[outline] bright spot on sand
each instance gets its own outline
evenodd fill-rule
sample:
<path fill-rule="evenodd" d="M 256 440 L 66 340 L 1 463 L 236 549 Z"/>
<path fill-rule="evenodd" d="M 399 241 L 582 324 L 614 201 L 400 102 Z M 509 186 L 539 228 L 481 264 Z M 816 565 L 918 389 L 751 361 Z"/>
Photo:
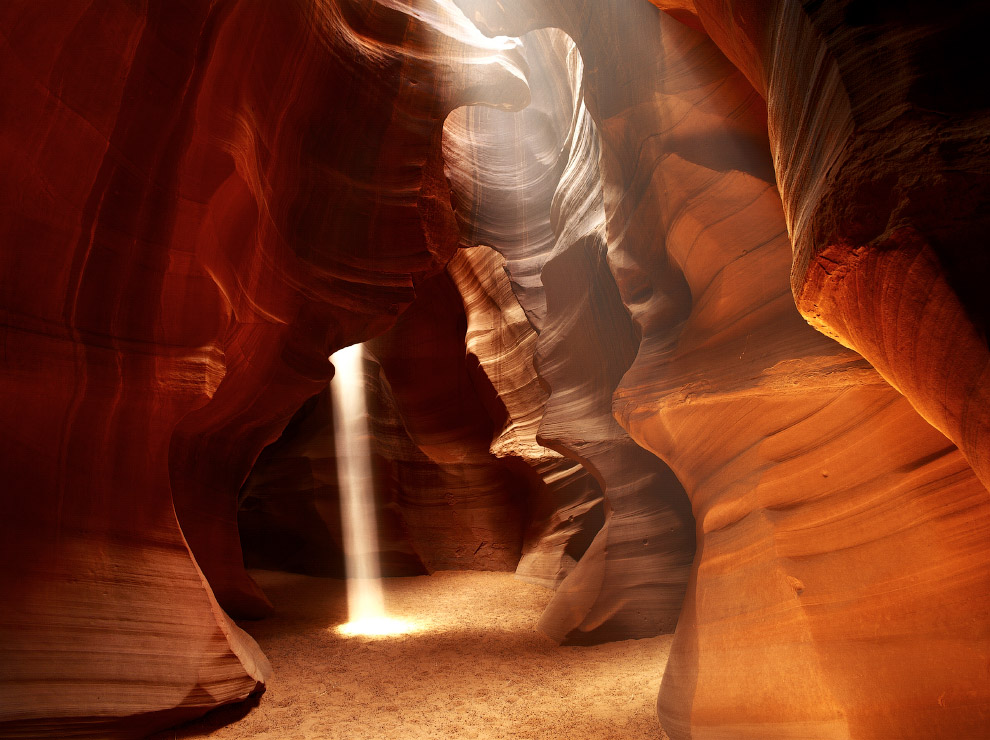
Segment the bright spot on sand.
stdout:
<path fill-rule="evenodd" d="M 388 636 L 405 634 L 419 630 L 420 626 L 413 622 L 381 616 L 373 616 L 360 619 L 340 625 L 337 629 L 338 633 L 347 636 Z"/>

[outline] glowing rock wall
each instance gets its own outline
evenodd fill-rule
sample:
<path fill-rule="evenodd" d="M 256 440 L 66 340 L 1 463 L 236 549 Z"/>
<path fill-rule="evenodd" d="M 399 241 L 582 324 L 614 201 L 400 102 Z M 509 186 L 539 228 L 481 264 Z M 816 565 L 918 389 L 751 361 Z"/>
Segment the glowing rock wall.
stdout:
<path fill-rule="evenodd" d="M 771 146 L 793 250 L 791 282 L 799 309 L 812 325 L 863 355 L 926 419 L 959 446 L 985 485 L 990 484 L 987 326 L 990 310 L 983 284 L 990 266 L 985 250 L 973 247 L 984 239 L 990 222 L 986 205 L 990 179 L 990 151 L 985 138 L 990 121 L 990 107 L 985 86 L 968 82 L 986 77 L 989 62 L 975 41 L 975 30 L 990 19 L 985 3 L 963 2 L 936 14 L 927 3 L 842 0 L 803 3 L 792 0 L 696 0 L 691 10 L 714 41 L 766 98 Z M 933 343 L 930 338 L 944 335 L 951 326 L 951 341 Z"/>
<path fill-rule="evenodd" d="M 1 499 L 5 508 L 0 591 L 0 735 L 30 737 L 141 735 L 260 691 L 271 668 L 255 643 L 226 616 L 262 616 L 271 606 L 243 569 L 237 526 L 238 494 L 260 452 L 328 381 L 333 349 L 375 337 L 367 382 L 377 393 L 373 418 L 397 562 L 506 569 L 558 589 L 540 626 L 557 639 L 578 642 L 651 634 L 680 620 L 658 706 L 666 732 L 677 738 L 976 738 L 990 717 L 990 497 L 986 241 L 990 150 L 983 3 L 961 2 L 946 10 L 913 0 L 457 0 L 481 29 L 525 39 L 485 39 L 448 0 L 170 1 L 47 4 L 14 0 L 0 8 L 0 313 Z M 301 454 L 312 465 L 304 507 L 327 506 L 329 461 Z M 243 495 L 274 506 L 263 464 Z M 335 534 L 331 514 L 308 542 L 325 547 Z M 304 448 L 321 427 L 316 416 L 293 443 Z M 281 509 L 290 535 L 301 519 Z"/>
<path fill-rule="evenodd" d="M 514 291 L 502 256 L 487 246 L 462 248 L 447 267 L 463 299 L 467 319 L 465 349 L 476 362 L 495 390 L 504 421 L 490 444 L 492 453 L 508 462 L 521 472 L 531 471 L 526 506 L 529 519 L 515 573 L 521 579 L 555 589 L 573 569 L 605 522 L 601 486 L 585 466 L 543 445 L 537 437 L 549 397 L 533 365 L 539 339 Z"/>
<path fill-rule="evenodd" d="M 605 262 L 604 218 L 599 171 L 598 133 L 583 103 L 581 59 L 572 41 L 559 31 L 530 33 L 523 39 L 533 103 L 518 115 L 474 107 L 457 110 L 447 121 L 445 151 L 458 216 L 469 241 L 489 245 L 502 254 L 510 284 L 532 326 L 534 373 L 549 392 L 536 439 L 589 471 L 603 488 L 606 520 L 585 553 L 561 583 L 539 626 L 558 641 L 577 643 L 650 636 L 674 629 L 683 597 L 694 543 L 693 526 L 683 490 L 667 466 L 635 444 L 611 416 L 612 393 L 635 354 L 635 330 Z"/>
<path fill-rule="evenodd" d="M 858 164 L 842 146 L 855 127 L 834 111 L 845 84 L 862 92 L 882 79 L 862 68 L 855 86 L 828 72 L 829 59 L 809 28 L 837 17 L 823 2 L 806 15 L 798 3 L 778 3 L 767 17 L 756 3 L 701 3 L 687 25 L 632 2 L 489 3 L 463 1 L 465 12 L 490 32 L 521 34 L 539 27 L 558 27 L 572 35 L 585 63 L 583 96 L 600 136 L 600 176 L 608 266 L 636 329 L 637 350 L 612 399 L 616 417 L 639 443 L 669 463 L 690 496 L 699 536 L 692 577 L 660 695 L 660 720 L 673 738 L 974 736 L 986 722 L 989 699 L 982 671 L 990 649 L 987 620 L 990 500 L 966 458 L 926 418 L 958 439 L 978 472 L 981 451 L 925 409 L 933 401 L 945 419 L 958 412 L 977 431 L 982 403 L 985 342 L 978 307 L 952 272 L 954 259 L 985 277 L 980 256 L 969 249 L 932 259 L 929 247 L 896 244 L 942 202 L 946 189 L 912 213 L 910 189 L 929 179 L 959 188 L 955 209 L 986 202 L 975 174 L 962 177 L 946 161 L 921 158 L 904 171 L 920 120 L 931 116 L 909 100 L 883 112 L 887 126 Z M 849 230 L 857 222 L 842 213 L 889 219 L 876 199 L 898 204 L 884 244 L 831 237 L 821 229 Z M 839 162 L 859 173 L 901 167 L 903 174 L 865 188 L 833 188 Z M 965 131 L 969 149 L 983 119 L 958 102 L 958 110 L 942 112 L 945 137 Z M 779 21 L 763 39 L 776 55 L 754 73 L 745 54 L 769 17 Z M 894 377 L 897 363 L 907 359 L 939 384 L 926 391 Z M 883 36 L 876 51 L 850 47 L 851 64 L 909 41 L 904 34 Z M 978 213 L 973 223 L 951 217 L 939 233 L 958 240 L 983 223 Z M 813 331 L 794 308 L 791 283 L 803 312 L 862 356 Z M 926 73 L 919 60 L 913 89 L 936 90 L 942 72 Z M 808 258 L 835 241 L 841 242 L 834 266 Z M 700 31 L 714 16 L 730 29 L 712 35 L 729 59 Z M 814 260 L 837 284 L 803 278 Z M 947 21 L 939 17 L 918 38 L 944 34 Z M 854 335 L 868 324 L 885 351 Z M 552 257 L 542 269 L 548 296 L 555 279 Z M 985 146 L 967 166 L 979 172 Z M 810 71 L 824 76 L 813 85 L 800 77 Z M 958 367 L 943 364 L 958 351 Z"/>
<path fill-rule="evenodd" d="M 253 2 L 6 4 L 0 10 L 0 155 L 5 163 L 0 210 L 0 305 L 4 351 L 0 360 L 4 451 L 0 465 L 5 514 L 4 569 L 0 615 L 0 734 L 32 736 L 143 734 L 259 691 L 270 669 L 254 642 L 230 622 L 217 602 L 240 614 L 261 614 L 266 600 L 243 571 L 235 526 L 236 494 L 262 447 L 275 438 L 296 409 L 328 382 L 331 350 L 382 332 L 415 296 L 414 281 L 443 269 L 458 243 L 439 151 L 443 118 L 457 105 L 484 102 L 519 107 L 529 95 L 507 45 L 486 41 L 444 4 L 389 2 L 254 3 Z"/>

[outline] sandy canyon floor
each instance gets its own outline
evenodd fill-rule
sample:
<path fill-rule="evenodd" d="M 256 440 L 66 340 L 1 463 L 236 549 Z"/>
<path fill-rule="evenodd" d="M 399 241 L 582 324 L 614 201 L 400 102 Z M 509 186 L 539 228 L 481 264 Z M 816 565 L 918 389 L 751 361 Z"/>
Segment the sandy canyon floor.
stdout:
<path fill-rule="evenodd" d="M 343 581 L 263 571 L 252 572 L 277 609 L 276 617 L 241 625 L 259 641 L 275 671 L 259 704 L 245 714 L 244 707 L 218 710 L 195 722 L 153 736 L 154 740 L 206 737 L 221 739 L 290 740 L 558 740 L 666 740 L 655 715 L 655 700 L 670 648 L 671 636 L 588 647 L 558 647 L 534 628 L 552 592 L 517 580 L 510 574 L 473 572 L 441 572 L 431 576 L 385 580 L 385 594 L 390 616 L 418 622 L 419 632 L 385 638 L 343 637 L 334 628 L 346 620 L 346 597 Z"/>

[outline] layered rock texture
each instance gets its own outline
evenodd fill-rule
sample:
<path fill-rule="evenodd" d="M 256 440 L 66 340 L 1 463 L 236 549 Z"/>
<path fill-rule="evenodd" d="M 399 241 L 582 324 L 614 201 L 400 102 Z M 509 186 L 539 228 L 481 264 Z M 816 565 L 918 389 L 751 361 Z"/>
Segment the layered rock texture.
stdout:
<path fill-rule="evenodd" d="M 252 640 L 231 623 L 218 604 L 253 617 L 268 609 L 264 597 L 244 573 L 235 525 L 236 494 L 261 448 L 275 438 L 300 404 L 327 384 L 332 349 L 378 334 L 414 299 L 416 281 L 441 270 L 459 243 L 439 152 L 443 118 L 458 105 L 486 102 L 518 108 L 529 96 L 509 41 L 488 42 L 446 3 L 338 1 L 318 3 L 72 3 L 56 10 L 30 2 L 6 3 L 0 13 L 0 128 L 5 177 L 2 187 L 2 363 L 4 547 L 3 605 L 0 609 L 0 733 L 10 736 L 141 734 L 259 691 L 270 669 Z"/>
<path fill-rule="evenodd" d="M 492 453 L 530 477 L 526 507 L 528 522 L 515 574 L 524 580 L 556 589 L 586 551 L 605 520 L 601 485 L 585 466 L 541 444 L 537 437 L 549 397 L 533 366 L 539 339 L 515 295 L 501 255 L 487 246 L 462 248 L 447 267 L 464 301 L 466 319 L 465 350 L 477 362 L 496 393 L 503 422 L 490 446 Z"/>
<path fill-rule="evenodd" d="M 693 523 L 684 491 L 665 464 L 635 444 L 611 416 L 612 393 L 635 354 L 636 333 L 605 260 L 605 234 L 597 131 L 583 103 L 581 61 L 573 42 L 565 33 L 549 31 L 529 33 L 523 40 L 533 99 L 531 105 L 518 115 L 469 107 L 453 113 L 446 126 L 451 139 L 445 146 L 457 208 L 469 239 L 490 245 L 502 254 L 511 284 L 536 333 L 533 351 L 536 373 L 549 392 L 536 439 L 582 466 L 601 484 L 605 502 L 605 522 L 586 553 L 562 582 L 539 627 L 560 642 L 579 643 L 655 635 L 675 627 L 694 547 Z M 538 268 L 541 282 L 534 285 L 532 274 Z"/>
<path fill-rule="evenodd" d="M 377 435 L 380 455 L 399 463 L 393 474 L 400 493 L 399 508 L 414 534 L 415 545 L 429 570 L 471 568 L 513 571 L 520 556 L 526 483 L 489 451 L 494 432 L 492 414 L 482 401 L 486 397 L 495 400 L 487 381 L 475 366 L 473 374 L 465 354 L 466 321 L 462 301 L 450 276 L 443 272 L 423 284 L 422 295 L 390 330 L 367 344 L 368 351 L 381 366 L 381 390 L 408 436 L 393 450 L 388 440 L 399 435 Z M 412 443 L 413 459 L 409 459 L 408 443 Z"/>
<path fill-rule="evenodd" d="M 14 1 L 0 7 L 0 292 L 3 540 L 0 585 L 0 735 L 11 737 L 139 736 L 261 691 L 271 668 L 255 643 L 227 617 L 263 617 L 272 607 L 244 570 L 242 543 L 255 563 L 332 576 L 341 564 L 328 358 L 335 349 L 364 340 L 385 572 L 467 568 L 503 569 L 556 590 L 539 627 L 559 641 L 579 644 L 677 631 L 657 707 L 670 738 L 979 738 L 990 724 L 990 420 L 986 234 L 990 155 L 983 3 L 961 2 L 943 10 L 912 0 L 327 0 L 45 4 Z"/>
<path fill-rule="evenodd" d="M 990 65 L 974 39 L 975 29 L 990 21 L 990 11 L 983 2 L 957 2 L 949 12 L 933 14 L 925 3 L 836 0 L 815 3 L 774 0 L 729 3 L 699 0 L 693 9 L 707 32 L 766 99 L 771 145 L 793 251 L 791 282 L 799 310 L 815 327 L 863 355 L 929 421 L 961 449 L 985 485 L 990 484 L 990 434 L 987 331 L 990 308 L 983 284 L 990 269 L 986 251 L 972 246 L 984 240 L 990 221 L 986 206 L 990 172 L 986 134 L 990 124 L 990 102 L 984 85 L 970 85 L 968 81 L 985 78 Z M 934 346 L 927 337 L 942 334 L 952 326 L 951 340 Z"/>
<path fill-rule="evenodd" d="M 670 737 L 975 737 L 987 723 L 989 498 L 979 480 L 981 448 L 966 449 L 978 431 L 956 433 L 948 419 L 958 413 L 969 430 L 979 430 L 982 401 L 986 343 L 972 295 L 951 273 L 954 260 L 983 275 L 980 255 L 934 257 L 932 237 L 909 238 L 956 186 L 968 209 L 986 200 L 978 184 L 986 144 L 962 178 L 943 158 L 908 159 L 939 138 L 971 147 L 987 131 L 982 112 L 939 110 L 942 123 L 915 141 L 933 114 L 909 97 L 890 109 L 891 91 L 865 91 L 884 78 L 856 73 L 874 119 L 860 118 L 869 130 L 855 146 L 855 121 L 834 108 L 849 92 L 813 24 L 838 23 L 838 9 L 819 2 L 807 14 L 798 3 L 700 3 L 678 7 L 686 25 L 642 6 L 625 3 L 463 3 L 463 8 L 490 32 L 519 34 L 546 25 L 570 32 L 585 62 L 584 95 L 601 138 L 600 166 L 609 267 L 638 333 L 636 355 L 613 396 L 615 414 L 636 440 L 669 463 L 687 490 L 697 522 L 698 552 L 659 702 L 661 720 Z M 856 66 L 910 42 L 903 17 L 891 8 L 873 19 L 884 40 L 866 55 L 849 40 L 862 34 L 831 28 Z M 893 55 L 908 71 L 893 85 L 934 90 L 938 83 L 908 48 Z M 950 213 L 937 228 L 943 243 L 968 237 L 982 216 L 967 224 Z M 941 19 L 909 36 L 923 46 L 945 36 L 949 21 Z M 795 309 L 790 287 L 811 323 L 858 354 L 813 331 Z M 879 219 L 871 234 L 856 230 L 866 217 Z M 549 294 L 553 280 L 552 259 L 542 273 Z M 958 349 L 959 367 L 939 365 Z M 939 385 L 924 390 L 918 380 L 926 375 Z M 898 172 L 884 180 L 864 173 Z M 963 446 L 958 450 L 933 424 Z"/>
<path fill-rule="evenodd" d="M 554 638 L 575 643 L 651 635 L 674 628 L 682 601 L 694 545 L 693 522 L 683 490 L 667 466 L 641 449 L 611 417 L 612 393 L 635 354 L 636 332 L 604 259 L 606 234 L 598 130 L 584 103 L 584 69 L 578 49 L 566 33 L 550 30 L 530 33 L 523 38 L 534 102 L 515 116 L 476 108 L 456 111 L 446 125 L 454 143 L 446 146 L 458 213 L 469 239 L 496 247 L 504 256 L 513 288 L 538 334 L 537 373 L 550 392 L 539 440 L 581 464 L 602 483 L 606 504 L 606 522 L 587 553 L 560 587 L 539 626 Z M 541 281 L 534 287 L 531 274 L 539 272 Z"/>

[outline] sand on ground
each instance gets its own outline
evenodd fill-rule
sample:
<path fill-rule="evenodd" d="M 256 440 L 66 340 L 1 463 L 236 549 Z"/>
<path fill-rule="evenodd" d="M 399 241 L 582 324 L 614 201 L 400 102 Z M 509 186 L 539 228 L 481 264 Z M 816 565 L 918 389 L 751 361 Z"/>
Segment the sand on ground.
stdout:
<path fill-rule="evenodd" d="M 384 587 L 389 616 L 417 622 L 420 631 L 386 638 L 343 637 L 335 629 L 347 619 L 344 581 L 265 571 L 251 572 L 275 606 L 277 615 L 263 621 L 240 623 L 258 642 L 274 666 L 266 693 L 248 713 L 243 706 L 220 709 L 195 722 L 154 735 L 153 740 L 205 737 L 221 739 L 286 740 L 667 740 L 656 718 L 655 701 L 670 649 L 671 635 L 588 647 L 560 647 L 534 629 L 552 591 L 516 580 L 511 574 L 483 572 L 440 572 L 425 577 L 385 579 Z"/>

